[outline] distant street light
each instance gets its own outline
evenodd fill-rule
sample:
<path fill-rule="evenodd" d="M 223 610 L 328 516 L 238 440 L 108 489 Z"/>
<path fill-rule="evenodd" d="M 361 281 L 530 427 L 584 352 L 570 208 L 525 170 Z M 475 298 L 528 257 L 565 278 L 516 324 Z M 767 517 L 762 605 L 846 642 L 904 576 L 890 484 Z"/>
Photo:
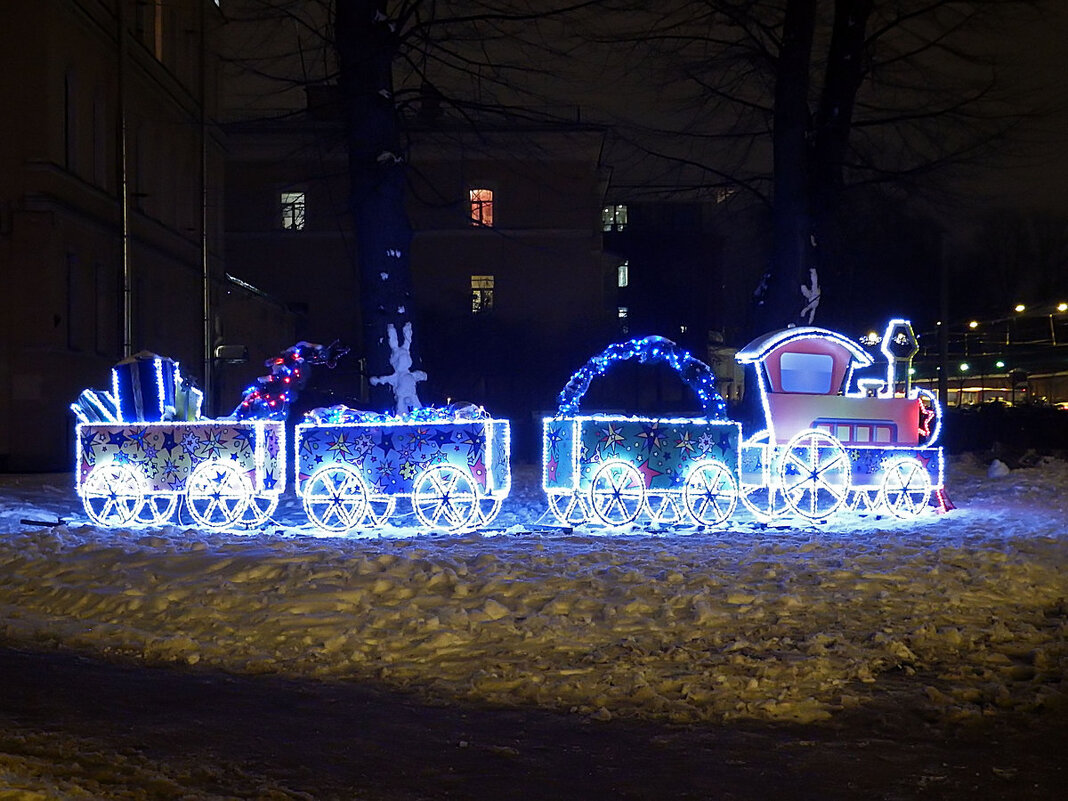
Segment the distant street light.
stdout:
<path fill-rule="evenodd" d="M 970 369 L 970 365 L 966 362 L 962 362 L 959 366 L 959 368 L 962 373 L 966 373 Z"/>
<path fill-rule="evenodd" d="M 1025 305 L 1021 303 L 1022 304 L 1017 304 L 1014 308 L 1016 312 L 1021 313 L 1019 312 L 1023 312 L 1027 309 Z"/>
<path fill-rule="evenodd" d="M 972 329 L 976 329 L 979 325 L 978 321 L 974 320 L 973 320 L 969 322 L 968 326 Z"/>
<path fill-rule="evenodd" d="M 1068 311 L 1068 303 L 1062 302 L 1057 305 L 1057 311 L 1062 312 Z"/>

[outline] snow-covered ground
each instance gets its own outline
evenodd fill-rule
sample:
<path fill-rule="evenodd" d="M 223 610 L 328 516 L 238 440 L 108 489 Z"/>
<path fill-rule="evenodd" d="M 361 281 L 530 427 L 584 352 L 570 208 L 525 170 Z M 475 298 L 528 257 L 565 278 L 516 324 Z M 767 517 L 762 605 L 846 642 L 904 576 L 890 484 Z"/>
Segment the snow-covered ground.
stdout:
<path fill-rule="evenodd" d="M 316 678 L 371 680 L 443 698 L 545 706 L 599 719 L 637 717 L 686 722 L 749 718 L 814 722 L 862 705 L 884 674 L 924 676 L 927 700 L 942 719 L 964 719 L 1063 703 L 1068 663 L 1068 463 L 1051 460 L 995 478 L 974 456 L 953 460 L 947 482 L 956 511 L 908 523 L 884 517 L 850 517 L 827 525 L 791 523 L 767 527 L 739 520 L 722 530 L 684 534 L 636 529 L 612 537 L 593 529 L 552 527 L 534 468 L 521 468 L 494 531 L 460 536 L 424 535 L 398 528 L 372 539 L 309 538 L 296 500 L 284 502 L 274 526 L 252 535 L 206 533 L 195 529 L 105 530 L 87 525 L 68 476 L 0 476 L 0 638 L 30 647 L 55 645 L 97 654 Z M 54 528 L 19 521 L 66 519 Z"/>

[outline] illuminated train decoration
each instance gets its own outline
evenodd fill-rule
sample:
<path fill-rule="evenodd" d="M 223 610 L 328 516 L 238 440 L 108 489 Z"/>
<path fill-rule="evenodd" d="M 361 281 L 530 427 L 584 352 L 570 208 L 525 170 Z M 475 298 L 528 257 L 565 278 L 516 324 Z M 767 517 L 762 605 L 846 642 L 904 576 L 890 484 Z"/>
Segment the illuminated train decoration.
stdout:
<path fill-rule="evenodd" d="M 273 372 L 229 419 L 199 419 L 199 398 L 186 414 L 193 419 L 177 420 L 173 399 L 186 393 L 176 362 L 144 353 L 115 367 L 111 393 L 86 390 L 72 407 L 80 421 L 76 429 L 76 483 L 86 514 L 97 525 L 122 527 L 157 526 L 178 522 L 181 503 L 195 524 L 208 530 L 256 530 L 269 523 L 286 488 L 288 469 L 285 422 L 280 413 L 295 397 L 299 381 L 277 381 L 280 365 L 285 377 L 301 378 L 307 364 L 328 363 L 321 347 L 301 342 L 304 357 L 267 360 Z M 390 521 L 403 497 L 423 528 L 455 531 L 490 525 L 510 489 L 510 431 L 508 421 L 492 419 L 479 407 L 457 405 L 444 409 L 417 409 L 403 416 L 362 412 L 341 406 L 314 410 L 296 427 L 293 454 L 297 492 L 310 523 L 328 533 L 374 530 Z M 260 418 L 241 417 L 251 409 L 260 411 Z"/>
<path fill-rule="evenodd" d="M 910 387 L 909 363 L 919 348 L 910 323 L 892 319 L 881 342 L 887 362 L 885 377 L 853 380 L 854 370 L 872 365 L 874 361 L 860 346 L 835 332 L 813 327 L 790 328 L 759 337 L 737 354 L 738 362 L 755 365 L 766 429 L 742 442 L 739 425 L 727 419 L 721 399 L 709 396 L 708 368 L 676 349 L 672 342 L 654 337 L 607 350 L 580 370 L 561 394 L 557 416 L 543 420 L 543 485 L 552 513 L 562 525 L 597 524 L 618 528 L 645 517 L 653 522 L 713 526 L 726 522 L 740 506 L 765 523 L 785 513 L 822 521 L 844 509 L 883 510 L 902 518 L 915 517 L 928 508 L 933 492 L 943 506 L 944 455 L 937 442 L 941 420 L 940 408 L 931 392 Z M 590 380 L 615 362 L 632 358 L 670 364 L 697 393 L 705 415 L 691 418 L 658 418 L 578 414 L 578 403 Z"/>
<path fill-rule="evenodd" d="M 577 371 L 559 396 L 558 412 L 542 424 L 542 486 L 552 515 L 561 526 L 592 525 L 621 528 L 643 519 L 661 525 L 712 527 L 745 510 L 762 522 L 788 515 L 823 521 L 844 510 L 884 511 L 902 518 L 916 517 L 934 504 L 944 509 L 944 456 L 938 442 L 942 412 L 932 393 L 911 387 L 908 366 L 918 347 L 909 322 L 892 319 L 882 341 L 886 375 L 853 377 L 874 361 L 858 344 L 832 331 L 811 327 L 790 328 L 760 337 L 737 354 L 738 361 L 755 366 L 766 427 L 761 433 L 743 440 L 740 425 L 729 419 L 709 368 L 665 338 L 649 337 L 611 346 Z M 410 510 L 422 530 L 466 531 L 491 526 L 511 489 L 510 424 L 474 406 L 418 409 L 400 417 L 335 407 L 308 412 L 290 441 L 279 415 L 211 420 L 199 417 L 200 394 L 182 383 L 177 364 L 148 353 L 116 366 L 111 393 L 86 390 L 72 408 L 80 420 L 76 432 L 76 485 L 88 518 L 101 526 L 140 527 L 179 523 L 181 505 L 201 528 L 220 531 L 257 530 L 270 523 L 291 478 L 309 523 L 329 534 L 372 532 Z M 702 411 L 695 417 L 647 417 L 580 413 L 580 404 L 592 380 L 624 360 L 669 365 L 695 394 Z"/>

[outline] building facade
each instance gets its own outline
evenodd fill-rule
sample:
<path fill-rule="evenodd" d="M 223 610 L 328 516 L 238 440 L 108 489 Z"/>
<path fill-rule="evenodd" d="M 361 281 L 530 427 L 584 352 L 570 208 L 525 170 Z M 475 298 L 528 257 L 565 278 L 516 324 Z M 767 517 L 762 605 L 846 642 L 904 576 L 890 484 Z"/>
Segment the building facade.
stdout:
<path fill-rule="evenodd" d="M 280 314 L 276 307 L 225 279 L 221 261 L 223 144 L 212 123 L 216 105 L 214 38 L 221 20 L 214 0 L 44 0 L 6 7 L 0 33 L 2 115 L 0 121 L 0 265 L 5 290 L 0 299 L 0 470 L 66 470 L 70 465 L 72 420 L 68 407 L 84 387 L 107 387 L 110 367 L 125 356 L 145 349 L 181 360 L 184 370 L 209 390 L 209 411 L 218 393 L 211 383 L 214 345 L 226 336 L 225 325 L 211 305 L 221 301 L 233 306 L 236 294 L 268 316 Z"/>

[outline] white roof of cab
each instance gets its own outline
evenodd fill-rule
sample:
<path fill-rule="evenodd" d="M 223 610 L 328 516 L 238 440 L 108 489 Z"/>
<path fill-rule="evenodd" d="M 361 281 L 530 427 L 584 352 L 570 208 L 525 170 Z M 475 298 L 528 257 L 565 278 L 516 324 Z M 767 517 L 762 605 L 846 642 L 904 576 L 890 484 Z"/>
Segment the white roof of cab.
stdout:
<path fill-rule="evenodd" d="M 853 355 L 853 367 L 863 367 L 873 363 L 873 358 L 861 348 L 859 344 L 840 334 L 829 330 L 810 326 L 801 326 L 774 331 L 756 338 L 736 354 L 735 359 L 742 364 L 762 362 L 772 350 L 785 343 L 797 340 L 812 339 L 829 339 L 844 347 Z"/>

